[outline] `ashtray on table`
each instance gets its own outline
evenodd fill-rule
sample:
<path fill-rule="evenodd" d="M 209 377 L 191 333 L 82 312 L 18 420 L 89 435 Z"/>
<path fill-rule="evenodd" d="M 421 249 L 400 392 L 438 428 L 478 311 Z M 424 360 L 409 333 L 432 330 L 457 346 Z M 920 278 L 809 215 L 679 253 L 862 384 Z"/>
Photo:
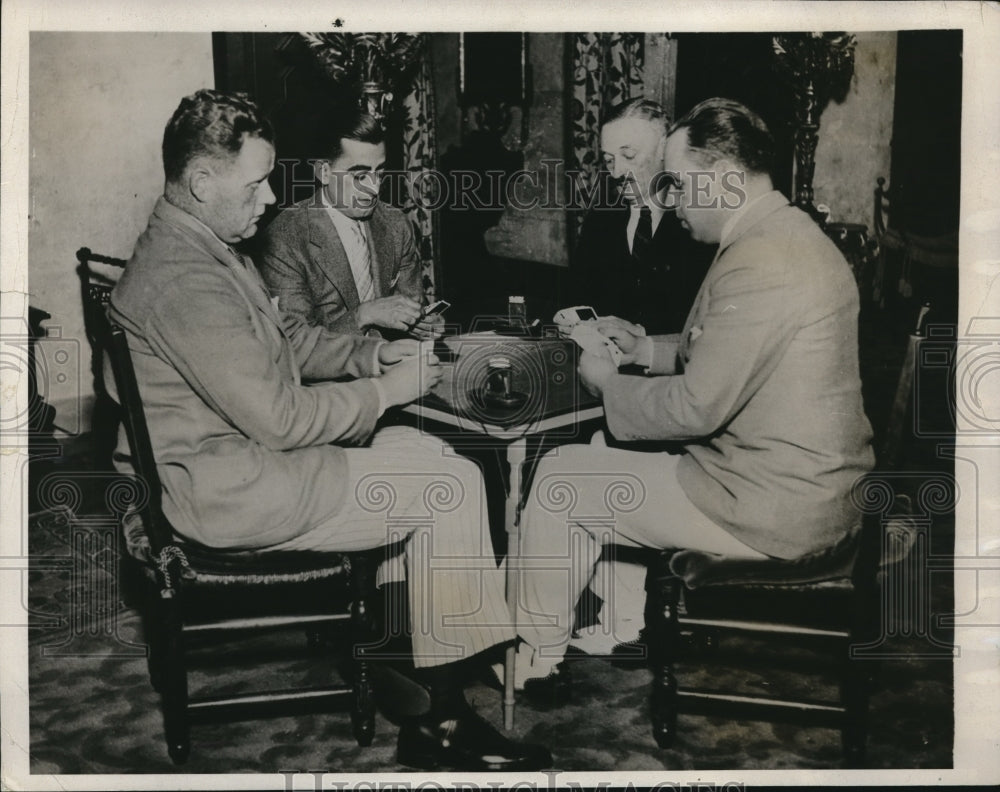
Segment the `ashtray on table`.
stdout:
<path fill-rule="evenodd" d="M 468 393 L 470 400 L 478 406 L 483 406 L 498 409 L 516 409 L 524 405 L 529 397 L 525 392 L 513 391 L 507 394 L 497 393 L 482 389 L 471 389 Z"/>

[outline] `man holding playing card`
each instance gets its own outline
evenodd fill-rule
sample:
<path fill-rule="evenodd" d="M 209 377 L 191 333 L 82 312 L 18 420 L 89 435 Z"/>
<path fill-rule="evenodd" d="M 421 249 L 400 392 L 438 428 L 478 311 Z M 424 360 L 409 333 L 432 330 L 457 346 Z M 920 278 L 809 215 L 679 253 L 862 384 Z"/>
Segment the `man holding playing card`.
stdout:
<path fill-rule="evenodd" d="M 318 144 L 314 168 L 319 187 L 314 195 L 283 210 L 264 232 L 261 253 L 256 262 L 271 292 L 278 297 L 281 309 L 307 322 L 336 332 L 367 335 L 408 334 L 418 338 L 436 338 L 443 329 L 443 316 L 423 314 L 424 295 L 420 267 L 411 223 L 401 211 L 380 202 L 379 188 L 386 161 L 385 132 L 379 120 L 360 111 L 338 108 L 334 116 L 317 124 Z"/>
<path fill-rule="evenodd" d="M 522 577 L 516 682 L 552 677 L 570 639 L 575 602 L 587 583 L 603 543 L 694 549 L 730 556 L 793 558 L 834 545 L 860 525 L 850 494 L 855 481 L 872 467 L 871 430 L 862 406 L 857 337 L 858 293 L 849 267 L 835 246 L 810 219 L 773 188 L 769 174 L 774 144 L 765 123 L 747 107 L 726 99 L 710 99 L 697 106 L 671 127 L 665 147 L 665 169 L 677 183 L 673 194 L 682 223 L 697 241 L 719 244 L 719 251 L 705 278 L 681 334 L 650 339 L 629 323 L 611 316 L 598 321 L 599 330 L 614 339 L 623 354 L 621 363 L 644 367 L 645 378 L 620 374 L 610 355 L 582 354 L 579 369 L 584 386 L 603 399 L 609 431 L 620 441 L 665 441 L 677 444 L 678 453 L 584 446 L 563 447 L 540 462 L 522 522 Z M 560 484 L 575 497 L 569 514 L 551 496 Z M 625 500 L 608 496 L 617 480 L 631 489 Z"/>

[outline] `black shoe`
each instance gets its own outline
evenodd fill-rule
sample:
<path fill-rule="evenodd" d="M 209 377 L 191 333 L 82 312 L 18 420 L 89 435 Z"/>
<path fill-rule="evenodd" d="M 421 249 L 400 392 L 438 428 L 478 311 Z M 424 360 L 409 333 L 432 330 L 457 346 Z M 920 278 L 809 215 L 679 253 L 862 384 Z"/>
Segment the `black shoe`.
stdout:
<path fill-rule="evenodd" d="M 406 721 L 401 727 L 398 735 L 397 758 L 401 764 L 421 769 L 450 769 L 460 771 L 534 771 L 552 767 L 552 757 L 548 750 L 542 745 L 515 742 L 505 737 L 468 708 L 455 717 L 441 721 L 427 716 Z"/>
<path fill-rule="evenodd" d="M 547 676 L 526 679 L 524 685 L 524 694 L 534 705 L 546 708 L 559 707 L 569 702 L 572 690 L 571 678 L 568 663 L 564 660 L 554 667 Z"/>
<path fill-rule="evenodd" d="M 644 630 L 638 638 L 632 641 L 616 644 L 612 650 L 611 661 L 615 667 L 629 669 L 639 668 L 648 666 L 650 661 L 650 648 L 647 642 Z"/>

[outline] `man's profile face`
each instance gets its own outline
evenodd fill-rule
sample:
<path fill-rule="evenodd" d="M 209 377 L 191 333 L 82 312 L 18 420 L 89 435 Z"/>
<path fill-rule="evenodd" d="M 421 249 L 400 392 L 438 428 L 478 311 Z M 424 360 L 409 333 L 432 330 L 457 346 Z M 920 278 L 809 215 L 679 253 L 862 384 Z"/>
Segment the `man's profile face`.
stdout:
<path fill-rule="evenodd" d="M 721 199 L 722 187 L 721 176 L 714 167 L 706 165 L 688 146 L 688 133 L 686 129 L 680 129 L 667 138 L 665 148 L 664 167 L 676 180 L 670 191 L 667 204 L 676 207 L 677 215 L 682 224 L 696 241 L 712 244 L 720 243 L 722 231 L 729 214 Z"/>
<path fill-rule="evenodd" d="M 605 124 L 601 131 L 601 149 L 604 163 L 612 177 L 620 182 L 620 189 L 626 202 L 632 205 L 649 203 L 651 185 L 655 188 L 654 181 L 663 169 L 664 126 L 662 122 L 633 117 L 619 119 Z"/>
<path fill-rule="evenodd" d="M 342 138 L 342 150 L 339 156 L 322 169 L 320 178 L 328 201 L 348 218 L 361 219 L 369 217 L 377 206 L 379 185 L 385 165 L 386 152 L 384 143 L 373 144 Z"/>
<path fill-rule="evenodd" d="M 233 243 L 252 237 L 257 232 L 257 224 L 267 206 L 275 202 L 275 197 L 268 182 L 268 176 L 273 169 L 275 157 L 274 147 L 264 139 L 257 137 L 245 137 L 239 154 L 231 161 L 213 160 L 211 167 L 212 189 L 210 202 L 206 209 L 208 224 L 224 242 Z"/>

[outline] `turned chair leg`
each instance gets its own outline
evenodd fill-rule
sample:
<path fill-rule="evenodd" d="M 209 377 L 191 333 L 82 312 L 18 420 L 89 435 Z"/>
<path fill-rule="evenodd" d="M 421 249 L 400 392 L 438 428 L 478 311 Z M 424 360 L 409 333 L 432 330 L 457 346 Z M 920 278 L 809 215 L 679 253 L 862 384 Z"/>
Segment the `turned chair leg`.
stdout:
<path fill-rule="evenodd" d="M 856 658 L 852 660 L 848 658 L 844 665 L 841 689 L 841 699 L 846 710 L 845 721 L 841 734 L 845 762 L 848 768 L 865 768 L 868 727 L 869 694 L 871 685 L 871 678 L 868 667 L 871 661 Z"/>
<path fill-rule="evenodd" d="M 179 611 L 179 604 L 174 598 L 161 598 L 159 605 L 163 647 L 162 688 L 161 692 L 168 753 L 174 764 L 184 764 L 190 752 L 190 726 L 188 712 L 188 693 L 185 651 Z"/>
<path fill-rule="evenodd" d="M 366 747 L 372 743 L 375 730 L 375 705 L 369 664 L 365 643 L 372 639 L 372 615 L 370 611 L 370 598 L 374 589 L 374 572 L 375 559 L 368 553 L 352 556 L 351 561 L 352 618 L 353 648 L 352 658 L 353 672 L 351 717 L 354 736 L 359 746 Z"/>
<path fill-rule="evenodd" d="M 147 585 L 142 592 L 142 617 L 143 631 L 147 647 L 147 667 L 151 685 L 155 692 L 162 694 L 164 685 L 165 643 L 164 639 L 165 633 L 163 618 L 158 600 L 159 596 L 152 585 Z"/>
<path fill-rule="evenodd" d="M 841 732 L 843 750 L 845 763 L 848 768 L 862 768 L 866 766 L 869 703 L 870 695 L 875 686 L 879 663 L 874 659 L 867 657 L 850 657 L 854 644 L 869 645 L 875 642 L 880 631 L 880 625 L 876 614 L 881 613 L 878 588 L 858 588 L 855 595 L 854 609 L 856 621 L 852 628 L 852 634 L 845 649 L 841 678 L 841 702 L 845 709 L 845 722 Z"/>
<path fill-rule="evenodd" d="M 660 748 L 667 748 L 673 744 L 677 731 L 677 682 L 674 670 L 674 660 L 677 655 L 680 641 L 677 612 L 680 582 L 669 575 L 669 571 L 651 568 L 647 576 L 647 592 L 646 625 L 651 665 L 654 676 L 651 689 L 650 704 L 653 736 Z M 659 561 L 665 566 L 665 558 Z"/>
<path fill-rule="evenodd" d="M 355 662 L 355 674 L 353 686 L 353 699 L 351 717 L 354 736 L 359 746 L 364 747 L 370 746 L 374 738 L 375 726 L 375 705 L 369 669 L 364 647 L 358 647 Z"/>
<path fill-rule="evenodd" d="M 851 651 L 856 645 L 869 646 L 876 643 L 882 628 L 879 617 L 881 610 L 880 590 L 877 585 L 856 587 L 853 608 L 855 619 L 845 651 L 841 673 L 841 702 L 846 711 L 844 725 L 841 731 L 842 743 L 845 763 L 848 768 L 863 768 L 867 766 L 867 746 L 870 697 L 876 686 L 881 664 L 877 659 L 865 656 L 851 657 Z"/>

